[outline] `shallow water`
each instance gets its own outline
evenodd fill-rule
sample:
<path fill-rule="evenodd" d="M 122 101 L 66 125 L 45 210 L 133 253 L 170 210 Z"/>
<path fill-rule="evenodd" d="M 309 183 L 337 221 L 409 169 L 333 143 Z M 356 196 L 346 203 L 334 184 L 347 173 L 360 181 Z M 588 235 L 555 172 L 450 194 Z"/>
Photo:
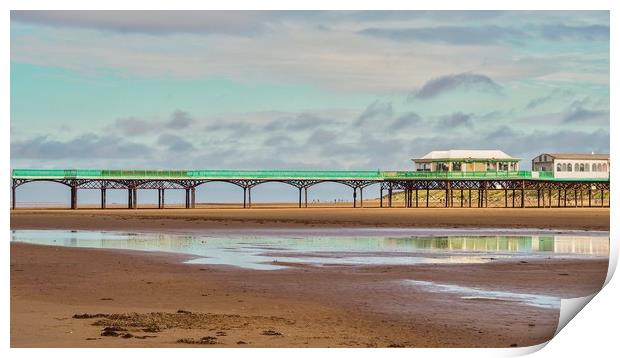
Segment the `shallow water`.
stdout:
<path fill-rule="evenodd" d="M 470 300 L 488 300 L 516 302 L 536 307 L 542 308 L 559 309 L 560 307 L 561 298 L 553 296 L 533 294 L 528 294 L 505 291 L 499 291 L 456 285 L 435 283 L 430 281 L 404 280 L 406 284 L 414 287 L 433 292 L 445 293 L 458 295 L 461 299 Z"/>
<path fill-rule="evenodd" d="M 492 235 L 470 232 L 466 235 L 431 236 L 427 235 L 407 235 L 402 231 L 401 236 L 391 235 L 374 236 L 372 231 L 347 231 L 347 236 L 330 235 L 324 236 L 313 230 L 302 233 L 276 235 L 183 234 L 105 232 L 97 231 L 36 230 L 13 230 L 11 234 L 11 241 L 60 246 L 171 252 L 199 256 L 186 262 L 194 264 L 220 264 L 249 269 L 269 270 L 285 268 L 289 262 L 316 265 L 412 265 L 428 263 L 443 264 L 489 262 L 489 258 L 525 258 L 540 257 L 563 258 L 584 258 L 607 257 L 609 250 L 609 235 L 585 233 L 531 235 L 518 235 L 513 231 L 506 235 Z"/>

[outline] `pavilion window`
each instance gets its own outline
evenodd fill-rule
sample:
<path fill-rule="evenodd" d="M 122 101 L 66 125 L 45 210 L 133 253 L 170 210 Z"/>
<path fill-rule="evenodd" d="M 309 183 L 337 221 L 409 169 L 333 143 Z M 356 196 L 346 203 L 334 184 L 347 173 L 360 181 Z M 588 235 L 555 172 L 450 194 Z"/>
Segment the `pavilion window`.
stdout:
<path fill-rule="evenodd" d="M 602 165 L 602 171 L 605 172 L 607 171 L 607 165 L 606 163 Z"/>
<path fill-rule="evenodd" d="M 569 163 L 567 165 L 567 171 L 572 172 L 572 165 L 573 164 Z"/>
<path fill-rule="evenodd" d="M 562 170 L 562 166 L 559 162 L 557 165 L 556 171 L 559 172 L 563 171 Z"/>
<path fill-rule="evenodd" d="M 461 171 L 462 169 L 462 163 L 460 162 L 453 162 L 452 165 L 452 170 L 455 171 Z"/>
<path fill-rule="evenodd" d="M 436 171 L 448 171 L 449 169 L 448 163 L 441 162 L 437 162 L 439 163 L 436 163 Z"/>

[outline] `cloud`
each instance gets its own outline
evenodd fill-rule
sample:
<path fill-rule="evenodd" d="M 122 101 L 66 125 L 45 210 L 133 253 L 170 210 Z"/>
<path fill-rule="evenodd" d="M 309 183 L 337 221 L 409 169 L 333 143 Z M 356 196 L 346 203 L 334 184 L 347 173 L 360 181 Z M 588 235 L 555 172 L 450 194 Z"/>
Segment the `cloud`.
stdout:
<path fill-rule="evenodd" d="M 133 117 L 120 118 L 116 119 L 110 129 L 119 131 L 121 133 L 127 136 L 135 136 L 148 134 L 165 130 L 179 131 L 187 128 L 194 122 L 189 113 L 179 110 L 171 113 L 170 120 L 166 121 L 142 118 L 131 116 Z"/>
<path fill-rule="evenodd" d="M 563 123 L 579 123 L 583 122 L 596 120 L 605 119 L 609 121 L 610 112 L 606 110 L 594 110 L 586 109 L 582 107 L 577 107 L 570 111 L 563 119 Z"/>
<path fill-rule="evenodd" d="M 392 130 L 397 130 L 416 125 L 420 123 L 422 119 L 417 113 L 413 112 L 407 112 L 402 114 L 397 118 L 393 121 L 389 128 Z"/>
<path fill-rule="evenodd" d="M 440 117 L 438 122 L 436 124 L 436 128 L 442 130 L 447 130 L 455 128 L 464 127 L 473 127 L 472 119 L 471 115 L 462 113 L 461 112 L 457 112 L 452 114 Z"/>
<path fill-rule="evenodd" d="M 384 119 L 391 118 L 393 114 L 393 108 L 391 102 L 387 102 L 383 103 L 377 100 L 368 106 L 366 108 L 360 115 L 354 124 L 355 128 L 361 126 L 369 120 L 376 119 Z"/>
<path fill-rule="evenodd" d="M 306 141 L 307 145 L 324 145 L 330 143 L 336 142 L 340 136 L 335 132 L 322 129 L 318 129 L 310 135 Z"/>
<path fill-rule="evenodd" d="M 158 137 L 157 144 L 166 146 L 170 151 L 177 152 L 185 152 L 194 149 L 194 145 L 182 138 L 176 135 L 172 134 L 163 134 Z"/>
<path fill-rule="evenodd" d="M 283 116 L 266 123 L 263 128 L 270 131 L 275 130 L 303 131 L 332 123 L 336 123 L 336 121 L 313 114 L 307 113 L 299 113 L 301 114 Z"/>
<path fill-rule="evenodd" d="M 462 74 L 447 75 L 435 78 L 427 82 L 416 92 L 410 96 L 410 98 L 429 99 L 439 96 L 447 92 L 458 90 L 466 90 L 464 91 L 474 90 L 497 93 L 503 88 L 489 77 L 485 75 L 470 73 L 460 73 Z"/>
<path fill-rule="evenodd" d="M 526 104 L 526 109 L 533 109 L 551 101 L 559 97 L 563 96 L 567 96 L 573 94 L 573 92 L 568 90 L 555 90 L 553 91 L 547 95 L 535 98 L 529 101 L 527 105 Z"/>
<path fill-rule="evenodd" d="M 554 25 L 544 26 L 541 32 L 542 36 L 549 40 L 555 40 L 553 41 L 564 40 L 598 41 L 608 41 L 610 37 L 610 30 L 609 26 L 600 25 L 580 26 L 571 26 L 560 24 L 556 24 Z"/>
<path fill-rule="evenodd" d="M 134 117 L 130 117 L 126 118 L 120 118 L 115 120 L 113 127 L 120 131 L 123 134 L 129 136 L 143 135 L 156 130 L 158 126 L 157 125 L 153 125 L 152 121 L 149 121 L 142 119 Z"/>
<path fill-rule="evenodd" d="M 275 135 L 268 138 L 264 141 L 263 142 L 264 145 L 270 147 L 287 147 L 292 146 L 296 142 L 288 136 L 284 135 Z"/>
<path fill-rule="evenodd" d="M 24 140 L 11 143 L 11 159 L 44 159 L 48 160 L 65 159 L 109 159 L 139 157 L 139 158 L 150 157 L 151 149 L 144 145 L 127 141 L 122 138 L 114 136 L 101 136 L 91 133 L 87 133 L 66 141 L 57 140 L 46 136 L 39 136 Z"/>
<path fill-rule="evenodd" d="M 193 121 L 191 117 L 190 117 L 188 113 L 180 110 L 176 110 L 176 111 L 172 113 L 171 118 L 165 125 L 166 128 L 178 130 L 176 129 L 184 129 L 190 126 Z"/>
<path fill-rule="evenodd" d="M 528 36 L 521 31 L 505 27 L 491 25 L 489 26 L 472 26 L 468 27 L 456 26 L 427 27 L 421 28 L 367 28 L 358 33 L 362 35 L 387 39 L 402 42 L 437 42 L 455 45 L 491 45 L 503 43 L 516 43 L 522 40 Z"/>
<path fill-rule="evenodd" d="M 74 27 L 109 31 L 127 34 L 134 33 L 154 35 L 188 33 L 206 34 L 253 35 L 266 30 L 268 20 L 267 13 L 258 11 L 206 11 L 160 10 L 138 11 L 114 10 L 71 10 L 67 11 L 61 10 L 52 11 L 42 10 L 12 10 L 11 15 L 11 21 L 57 27 Z"/>

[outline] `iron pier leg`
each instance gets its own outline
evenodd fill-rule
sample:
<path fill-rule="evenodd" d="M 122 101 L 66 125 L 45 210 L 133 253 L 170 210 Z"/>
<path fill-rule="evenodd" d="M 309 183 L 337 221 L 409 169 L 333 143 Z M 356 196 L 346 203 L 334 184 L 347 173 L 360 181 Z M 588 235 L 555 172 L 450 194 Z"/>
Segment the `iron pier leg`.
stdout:
<path fill-rule="evenodd" d="M 468 189 L 468 205 L 471 209 L 471 189 Z"/>
<path fill-rule="evenodd" d="M 161 209 L 161 188 L 159 188 L 158 191 L 158 209 Z"/>
<path fill-rule="evenodd" d="M 485 189 L 483 190 L 484 202 L 484 206 L 487 207 L 488 207 L 488 190 L 485 184 Z"/>
<path fill-rule="evenodd" d="M 16 207 L 16 188 L 14 184 L 12 187 L 12 209 L 15 209 Z"/>
<path fill-rule="evenodd" d="M 308 206 L 308 187 L 304 187 L 304 198 L 305 202 L 304 200 L 305 208 L 309 207 Z"/>
<path fill-rule="evenodd" d="M 589 207 L 593 206 L 591 205 L 592 193 L 591 186 L 590 189 L 588 191 L 588 207 Z"/>
<path fill-rule="evenodd" d="M 189 206 L 190 197 L 189 188 L 186 188 L 185 191 L 185 208 L 188 209 L 190 205 Z"/>
<path fill-rule="evenodd" d="M 540 208 L 540 206 L 541 196 L 540 198 L 541 190 L 539 189 L 537 189 L 537 207 Z"/>
<path fill-rule="evenodd" d="M 564 207 L 568 206 L 567 205 L 567 190 L 564 190 Z"/>
<path fill-rule="evenodd" d="M 105 209 L 106 207 L 106 190 L 107 189 L 103 188 L 101 190 L 101 209 Z"/>
<path fill-rule="evenodd" d="M 137 201 L 138 197 L 137 199 L 137 192 L 138 194 L 137 188 L 134 188 L 133 191 L 133 208 L 136 209 L 138 208 Z"/>
<path fill-rule="evenodd" d="M 512 192 L 512 206 L 514 209 L 515 205 L 515 189 L 513 189 Z"/>
<path fill-rule="evenodd" d="M 243 208 L 247 208 L 246 207 L 247 188 L 245 186 L 243 189 Z"/>
<path fill-rule="evenodd" d="M 415 205 L 417 209 L 419 207 L 418 202 L 419 204 L 419 192 L 417 188 L 415 190 Z"/>
<path fill-rule="evenodd" d="M 444 203 L 445 205 L 443 206 L 448 207 L 448 197 L 449 189 L 446 189 L 445 194 L 445 203 Z"/>
<path fill-rule="evenodd" d="M 521 208 L 524 208 L 525 206 L 525 190 L 523 189 L 521 189 Z"/>
<path fill-rule="evenodd" d="M 132 193 L 133 193 L 132 188 L 128 188 L 128 209 L 131 209 L 132 207 L 133 202 Z"/>
<path fill-rule="evenodd" d="M 248 208 L 251 208 L 252 204 L 251 193 L 251 188 L 253 187 L 248 187 Z"/>
<path fill-rule="evenodd" d="M 360 192 L 360 206 L 362 209 L 363 205 L 363 187 L 361 187 L 359 188 Z"/>
<path fill-rule="evenodd" d="M 574 190 L 574 202 L 575 200 L 574 206 L 577 207 L 578 207 L 578 203 L 577 190 Z"/>
<path fill-rule="evenodd" d="M 191 208 L 195 208 L 196 206 L 196 202 L 195 187 L 192 187 L 191 190 Z"/>
<path fill-rule="evenodd" d="M 426 208 L 430 207 L 429 206 L 429 190 L 427 187 L 426 192 Z"/>
<path fill-rule="evenodd" d="M 165 207 L 165 189 L 162 188 L 161 191 L 161 209 L 164 209 Z"/>
<path fill-rule="evenodd" d="M 353 188 L 353 208 L 356 208 L 357 196 L 357 192 L 356 188 Z"/>
<path fill-rule="evenodd" d="M 301 208 L 302 206 L 302 188 L 300 187 L 298 188 L 299 190 L 298 207 Z"/>
<path fill-rule="evenodd" d="M 388 190 L 388 207 L 392 208 L 392 198 L 393 190 L 391 186 L 390 187 Z"/>
<path fill-rule="evenodd" d="M 404 194 L 404 207 L 407 208 L 409 207 L 410 194 L 409 189 L 405 189 Z"/>
<path fill-rule="evenodd" d="M 507 189 L 504 189 L 505 206 L 506 209 L 507 207 L 508 202 L 507 193 Z"/>
<path fill-rule="evenodd" d="M 77 207 L 77 187 L 73 186 L 71 188 L 71 209 L 76 209 Z"/>
<path fill-rule="evenodd" d="M 383 206 L 383 189 L 384 188 L 380 187 L 380 208 L 384 207 Z"/>
<path fill-rule="evenodd" d="M 549 189 L 549 208 L 553 207 L 552 206 L 552 191 L 553 190 Z"/>

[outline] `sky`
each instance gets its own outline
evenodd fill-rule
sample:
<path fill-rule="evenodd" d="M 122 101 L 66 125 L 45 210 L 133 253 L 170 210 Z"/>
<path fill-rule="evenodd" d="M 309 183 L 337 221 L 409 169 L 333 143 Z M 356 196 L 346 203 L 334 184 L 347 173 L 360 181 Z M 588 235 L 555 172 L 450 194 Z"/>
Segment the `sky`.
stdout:
<path fill-rule="evenodd" d="M 532 158 L 541 152 L 609 152 L 609 11 L 112 11 L 11 11 L 11 167 L 16 168 L 305 169 L 413 169 L 411 159 L 433 150 L 462 149 L 499 149 L 522 160 L 521 167 L 528 170 Z"/>

